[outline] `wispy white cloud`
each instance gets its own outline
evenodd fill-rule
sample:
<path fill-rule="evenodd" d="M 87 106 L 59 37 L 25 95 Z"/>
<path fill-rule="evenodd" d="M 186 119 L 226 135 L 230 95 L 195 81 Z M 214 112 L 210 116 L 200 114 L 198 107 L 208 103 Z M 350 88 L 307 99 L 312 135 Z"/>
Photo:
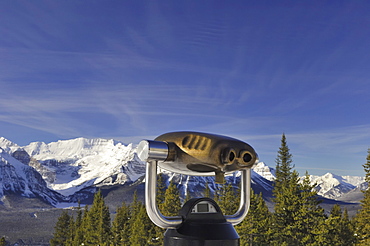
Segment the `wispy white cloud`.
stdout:
<path fill-rule="evenodd" d="M 370 129 L 368 125 L 368 70 L 365 65 L 369 63 L 368 32 L 361 26 L 367 14 L 359 15 L 322 5 L 329 15 L 317 16 L 317 12 L 298 6 L 277 12 L 259 5 L 241 10 L 225 3 L 222 13 L 201 3 L 192 6 L 185 4 L 179 13 L 174 6 L 155 2 L 145 5 L 138 4 L 133 8 L 127 8 L 124 2 L 96 3 L 84 5 L 74 2 L 41 2 L 26 2 L 18 7 L 12 2 L 1 3 L 4 21 L 0 27 L 0 123 L 5 122 L 62 136 L 116 136 L 120 138 L 160 134 L 164 131 L 183 130 L 197 130 L 233 136 L 251 143 L 263 159 L 273 165 L 282 132 L 286 133 L 297 165 L 319 168 L 327 161 L 338 163 L 356 159 L 368 145 Z"/>
<path fill-rule="evenodd" d="M 288 135 L 292 142 L 299 146 L 309 151 L 316 151 L 324 152 L 328 151 L 338 153 L 338 155 L 341 153 L 354 153 L 352 154 L 360 153 L 367 149 L 370 145 L 370 125 L 357 125 L 353 126 L 337 128 L 324 131 L 310 132 L 302 134 L 294 134 Z"/>
<path fill-rule="evenodd" d="M 300 166 L 296 168 L 301 171 L 301 175 L 304 175 L 304 172 L 307 170 L 309 173 L 313 171 L 311 170 L 317 171 L 321 171 L 325 173 L 329 172 L 334 173 L 340 175 L 352 175 L 352 173 L 351 171 L 353 170 L 345 169 L 338 169 L 326 167 L 326 168 L 324 167 L 320 168 L 316 167 L 304 166 Z M 362 176 L 363 175 L 359 174 L 358 170 L 355 170 L 355 172 L 353 172 L 353 174 L 360 176 Z"/>
<path fill-rule="evenodd" d="M 342 175 L 363 175 L 363 170 L 362 165 L 365 161 L 367 150 L 370 146 L 370 125 L 356 125 L 345 127 L 334 127 L 330 129 L 312 130 L 302 132 L 285 132 L 290 151 L 293 156 L 293 162 L 296 166 L 296 169 L 303 174 L 305 170 L 309 170 L 312 174 L 322 174 L 326 172 L 333 172 Z M 270 134 L 263 134 L 263 132 L 254 133 L 252 132 L 244 133 L 240 130 L 240 134 L 235 133 L 230 135 L 245 141 L 253 146 L 259 155 L 260 159 L 270 166 L 275 166 L 275 161 L 281 142 L 282 133 Z"/>
<path fill-rule="evenodd" d="M 6 86 L 1 92 L 0 103 L 0 119 L 5 122 L 16 124 L 50 132 L 60 135 L 67 134 L 76 134 L 81 135 L 88 126 L 97 128 L 102 127 L 84 118 L 85 113 L 110 115 L 110 120 L 114 120 L 121 130 L 134 129 L 137 135 L 155 128 L 152 124 L 152 119 L 167 119 L 171 121 L 179 117 L 188 118 L 208 118 L 221 119 L 227 116 L 218 114 L 214 109 L 214 105 L 222 104 L 222 101 L 211 98 L 206 95 L 194 95 L 194 89 L 186 86 L 174 86 L 136 85 L 108 86 L 93 84 L 73 90 L 69 88 L 60 88 L 42 83 L 36 83 L 28 86 L 27 90 L 16 91 L 21 87 Z"/>

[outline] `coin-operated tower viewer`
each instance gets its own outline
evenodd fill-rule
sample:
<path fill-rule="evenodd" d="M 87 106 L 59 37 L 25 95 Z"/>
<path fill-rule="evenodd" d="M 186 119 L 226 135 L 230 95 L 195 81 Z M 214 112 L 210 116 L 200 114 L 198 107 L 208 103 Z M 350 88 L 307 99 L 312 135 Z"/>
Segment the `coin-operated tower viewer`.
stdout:
<path fill-rule="evenodd" d="M 167 229 L 164 235 L 164 246 L 234 246 L 239 245 L 239 237 L 233 226 L 243 221 L 248 212 L 250 201 L 251 177 L 251 168 L 258 160 L 256 152 L 249 144 L 233 138 L 211 134 L 195 132 L 171 132 L 159 136 L 153 140 L 144 140 L 140 142 L 137 153 L 140 159 L 147 162 L 146 170 L 145 201 L 146 208 L 149 218 L 159 227 Z M 215 201 L 209 198 L 194 198 L 186 202 L 181 209 L 179 216 L 168 217 L 161 214 L 156 203 L 157 181 L 157 166 L 172 172 L 194 176 L 207 176 L 214 175 L 217 183 L 223 183 L 225 174 L 241 170 L 241 192 L 239 210 L 233 215 L 224 215 Z"/>

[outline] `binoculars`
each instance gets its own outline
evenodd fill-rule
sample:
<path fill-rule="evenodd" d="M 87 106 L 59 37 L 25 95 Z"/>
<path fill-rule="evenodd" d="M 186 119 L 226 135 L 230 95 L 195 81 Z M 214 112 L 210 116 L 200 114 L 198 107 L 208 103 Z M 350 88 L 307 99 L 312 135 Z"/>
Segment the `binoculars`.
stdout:
<path fill-rule="evenodd" d="M 239 238 L 233 226 L 243 221 L 248 212 L 250 201 L 251 177 L 251 167 L 258 162 L 258 157 L 255 151 L 249 144 L 233 138 L 213 134 L 194 132 L 171 132 L 159 136 L 153 140 L 144 140 L 139 143 L 137 153 L 140 159 L 147 162 L 146 171 L 145 194 L 145 202 L 147 213 L 152 222 L 158 226 L 167 229 L 165 236 L 165 245 L 238 245 Z M 179 216 L 167 217 L 161 214 L 156 203 L 157 168 L 158 166 L 171 172 L 193 176 L 215 176 L 216 183 L 223 183 L 225 174 L 241 170 L 241 192 L 239 210 L 233 215 L 223 215 L 217 204 L 212 199 L 204 198 L 192 199 L 183 205 Z M 221 237 L 211 229 L 224 231 Z"/>
<path fill-rule="evenodd" d="M 258 160 L 257 154 L 251 146 L 239 140 L 224 136 L 204 133 L 190 132 L 173 132 L 158 136 L 154 141 L 146 140 L 142 141 L 138 147 L 138 154 L 140 159 L 148 161 L 153 160 L 157 160 L 160 167 L 164 169 L 172 172 L 194 176 L 206 176 L 215 175 L 217 183 L 223 183 L 224 174 L 244 169 L 251 168 Z"/>

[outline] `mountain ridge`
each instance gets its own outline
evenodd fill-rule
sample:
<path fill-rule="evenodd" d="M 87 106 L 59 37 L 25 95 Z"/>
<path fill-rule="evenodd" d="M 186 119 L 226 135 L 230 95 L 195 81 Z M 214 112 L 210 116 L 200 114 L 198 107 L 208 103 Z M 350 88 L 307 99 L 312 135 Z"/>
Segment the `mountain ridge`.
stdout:
<path fill-rule="evenodd" d="M 145 174 L 145 164 L 136 156 L 136 148 L 131 144 L 125 145 L 121 142 L 111 139 L 93 138 L 95 139 L 79 138 L 48 143 L 40 142 L 33 142 L 25 146 L 20 146 L 2 137 L 0 137 L 0 145 L 3 153 L 15 159 L 38 172 L 42 179 L 41 183 L 48 189 L 59 194 L 60 202 L 75 202 L 88 196 L 87 190 L 98 187 L 130 184 L 136 181 Z M 316 189 L 320 195 L 327 198 L 339 200 L 344 194 L 363 186 L 364 177 L 340 176 L 329 173 L 322 176 L 310 176 L 312 183 L 318 183 Z M 260 162 L 252 168 L 252 186 L 255 190 L 264 192 L 267 197 L 271 197 L 272 186 L 275 175 L 275 170 L 264 163 Z M 199 195 L 206 183 L 214 185 L 211 177 L 197 177 L 167 173 L 168 180 L 176 179 L 184 195 L 189 190 L 195 195 Z M 226 177 L 233 182 L 238 179 L 238 172 Z"/>

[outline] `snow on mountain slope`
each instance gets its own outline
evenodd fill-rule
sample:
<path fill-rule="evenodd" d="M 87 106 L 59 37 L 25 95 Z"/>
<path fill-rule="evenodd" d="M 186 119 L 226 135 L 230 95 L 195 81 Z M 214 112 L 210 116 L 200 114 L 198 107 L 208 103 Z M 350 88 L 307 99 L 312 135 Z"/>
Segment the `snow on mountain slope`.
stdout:
<path fill-rule="evenodd" d="M 364 177 L 356 176 L 341 176 L 345 182 L 346 182 L 355 186 L 359 186 L 365 182 L 365 178 Z"/>
<path fill-rule="evenodd" d="M 58 141 L 47 144 L 40 142 L 35 142 L 23 147 L 30 155 L 41 163 L 46 168 L 55 174 L 55 179 L 48 182 L 48 186 L 54 190 L 66 196 L 72 195 L 78 191 L 91 186 L 122 184 L 126 182 L 134 182 L 145 173 L 145 165 L 135 155 L 135 149 L 132 148 L 132 143 L 127 146 L 113 140 L 76 138 L 78 139 Z"/>
<path fill-rule="evenodd" d="M 87 156 L 95 155 L 102 151 L 106 149 L 110 149 L 117 144 L 122 144 L 117 142 L 113 140 L 102 139 L 96 138 L 98 139 L 75 138 L 77 139 L 65 140 L 61 140 L 47 144 L 40 142 L 33 142 L 23 148 L 32 156 L 39 160 L 55 159 L 56 160 L 76 159 L 80 159 Z"/>
<path fill-rule="evenodd" d="M 316 189 L 318 192 L 318 194 L 327 198 L 335 199 L 350 191 L 354 189 L 359 185 L 364 182 L 364 178 L 359 177 L 341 176 L 336 175 L 331 173 L 327 173 L 322 176 L 316 176 L 312 175 L 310 178 L 312 184 L 316 183 L 317 185 Z"/>
<path fill-rule="evenodd" d="M 16 151 L 17 150 L 21 149 L 21 147 L 9 140 L 4 138 L 5 137 L 0 137 L 0 147 L 6 152 L 11 154 L 12 153 Z"/>
<path fill-rule="evenodd" d="M 275 170 L 272 168 L 268 166 L 263 162 L 260 162 L 257 164 L 252 168 L 254 172 L 258 174 L 266 179 L 270 181 L 273 181 L 275 178 Z"/>
<path fill-rule="evenodd" d="M 164 170 L 158 170 L 164 175 L 167 186 L 172 179 L 176 183 L 182 197 L 186 197 L 186 196 L 189 191 L 192 197 L 199 197 L 203 196 L 207 185 L 209 186 L 211 193 L 216 192 L 220 185 L 216 184 L 214 176 L 192 176 L 174 173 Z M 272 182 L 260 174 L 252 170 L 251 175 L 252 188 L 257 194 L 262 192 L 265 198 L 271 196 Z M 231 183 L 235 190 L 239 189 L 239 185 L 241 176 L 241 172 L 234 172 L 225 175 L 226 183 Z M 268 167 L 263 163 L 257 165 L 260 169 L 264 167 Z M 264 175 L 265 173 L 269 179 L 272 174 L 265 170 Z"/>
<path fill-rule="evenodd" d="M 5 149 L 0 148 L 0 197 L 2 198 L 8 194 L 19 194 L 26 197 L 38 197 L 52 205 L 63 198 L 57 193 L 47 188 L 46 184 L 39 173 L 33 168 L 20 162 L 4 150 Z"/>
<path fill-rule="evenodd" d="M 330 173 L 320 176 L 310 175 L 311 184 L 316 184 L 316 190 L 318 191 L 318 195 L 328 198 L 333 199 L 338 199 L 343 195 L 353 190 L 357 187 L 362 187 L 365 181 L 364 177 L 352 176 L 340 176 Z M 275 171 L 273 168 L 269 167 L 262 162 L 253 167 L 253 171 L 265 179 L 260 179 L 256 176 L 252 176 L 252 182 L 259 182 L 262 187 L 266 179 L 269 181 L 273 181 L 275 178 Z M 266 183 L 265 186 L 268 187 L 272 183 Z M 304 178 L 302 176 L 301 180 Z"/>

